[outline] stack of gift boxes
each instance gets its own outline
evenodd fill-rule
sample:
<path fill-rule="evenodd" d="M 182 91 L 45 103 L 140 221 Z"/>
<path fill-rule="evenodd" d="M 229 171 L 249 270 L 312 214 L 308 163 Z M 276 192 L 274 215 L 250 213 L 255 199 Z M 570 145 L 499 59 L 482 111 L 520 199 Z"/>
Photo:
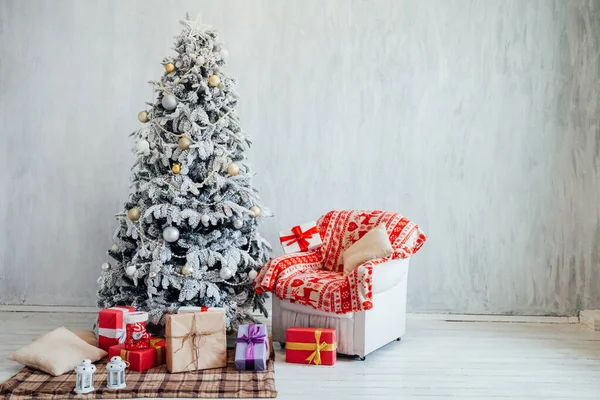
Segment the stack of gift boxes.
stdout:
<path fill-rule="evenodd" d="M 180 307 L 178 313 L 166 316 L 165 338 L 154 338 L 146 331 L 147 313 L 137 311 L 132 307 L 121 306 L 100 310 L 98 324 L 99 347 L 107 351 L 110 357 L 119 356 L 128 363 L 130 370 L 141 372 L 166 363 L 168 372 L 174 373 L 225 367 L 227 363 L 227 345 L 225 312 L 223 308 L 203 307 Z M 286 331 L 286 362 L 321 365 L 333 365 L 336 361 L 336 333 L 334 329 L 292 327 Z M 238 326 L 235 354 L 235 366 L 238 371 L 265 371 L 270 351 L 267 328 L 264 324 L 248 324 Z M 315 223 L 311 222 L 280 233 L 281 242 L 286 253 L 311 250 L 322 245 Z"/>

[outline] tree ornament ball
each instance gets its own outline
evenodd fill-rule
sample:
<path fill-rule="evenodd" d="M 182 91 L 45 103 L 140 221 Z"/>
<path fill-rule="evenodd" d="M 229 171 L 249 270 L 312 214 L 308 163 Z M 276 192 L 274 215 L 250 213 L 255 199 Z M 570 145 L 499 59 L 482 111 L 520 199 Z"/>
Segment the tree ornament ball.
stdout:
<path fill-rule="evenodd" d="M 233 271 L 228 267 L 225 266 L 221 268 L 219 273 L 220 277 L 224 280 L 226 280 L 230 279 L 233 275 Z"/>
<path fill-rule="evenodd" d="M 196 59 L 196 63 L 199 67 L 200 66 L 204 65 L 206 61 L 205 57 L 201 56 L 198 56 Z"/>
<path fill-rule="evenodd" d="M 179 174 L 181 171 L 181 165 L 178 163 L 177 163 L 173 165 L 171 169 L 174 174 Z"/>
<path fill-rule="evenodd" d="M 193 274 L 194 273 L 194 269 L 192 265 L 188 264 L 186 264 L 182 267 L 181 272 L 182 274 L 188 276 Z"/>
<path fill-rule="evenodd" d="M 141 215 L 141 212 L 139 208 L 138 207 L 134 207 L 130 209 L 129 209 L 127 213 L 128 218 L 132 221 L 136 221 L 140 219 Z"/>
<path fill-rule="evenodd" d="M 147 140 L 143 139 L 139 141 L 138 141 L 136 145 L 136 146 L 138 153 L 142 153 L 145 154 L 149 152 L 150 146 L 149 142 Z"/>
<path fill-rule="evenodd" d="M 226 60 L 228 57 L 228 51 L 225 49 L 221 49 L 219 53 L 222 60 Z"/>
<path fill-rule="evenodd" d="M 248 274 L 248 278 L 252 281 L 254 281 L 257 276 L 257 271 L 255 270 L 250 270 Z"/>
<path fill-rule="evenodd" d="M 146 123 L 150 120 L 149 119 L 147 111 L 142 111 L 138 113 L 138 120 L 142 123 Z"/>
<path fill-rule="evenodd" d="M 253 206 L 249 209 L 254 213 L 254 217 L 256 218 L 260 217 L 261 213 L 261 209 L 257 206 Z"/>
<path fill-rule="evenodd" d="M 221 202 L 222 198 L 220 195 L 215 195 L 213 199 L 216 202 Z"/>
<path fill-rule="evenodd" d="M 178 144 L 179 148 L 183 149 L 181 150 L 188 150 L 192 143 L 190 139 L 186 136 L 184 136 L 179 139 Z"/>
<path fill-rule="evenodd" d="M 157 277 L 157 273 L 153 271 L 152 270 L 149 274 L 149 278 L 153 279 Z"/>
<path fill-rule="evenodd" d="M 129 276 L 133 276 L 137 270 L 135 266 L 130 266 L 126 268 L 126 274 Z"/>
<path fill-rule="evenodd" d="M 219 85 L 221 83 L 221 79 L 216 75 L 211 75 L 209 78 L 208 82 L 211 87 L 215 87 Z"/>
<path fill-rule="evenodd" d="M 201 222 L 205 225 L 207 225 L 209 223 L 210 219 L 208 215 L 205 214 L 201 216 Z"/>
<path fill-rule="evenodd" d="M 170 94 L 166 94 L 168 95 L 163 96 L 161 103 L 163 107 L 167 110 L 171 111 L 175 109 L 177 106 L 177 100 L 174 95 Z"/>
<path fill-rule="evenodd" d="M 237 219 L 233 221 L 233 224 L 236 229 L 241 229 L 243 225 L 243 221 L 239 219 Z"/>
<path fill-rule="evenodd" d="M 170 242 L 170 243 L 175 242 L 179 239 L 180 234 L 179 229 L 173 226 L 169 226 L 163 230 L 163 237 L 165 241 Z"/>
<path fill-rule="evenodd" d="M 111 251 L 114 252 L 118 252 L 120 249 L 118 245 L 117 244 L 113 244 L 111 247 Z"/>
<path fill-rule="evenodd" d="M 169 62 L 169 63 L 166 64 L 165 67 L 166 72 L 170 73 L 174 71 L 175 70 L 175 66 L 174 64 Z"/>
<path fill-rule="evenodd" d="M 110 265 L 108 262 L 104 262 L 101 266 L 101 268 L 104 272 L 105 271 L 109 270 L 111 266 Z"/>
<path fill-rule="evenodd" d="M 234 176 L 238 175 L 240 169 L 238 165 L 234 163 L 230 163 L 228 166 L 227 171 L 229 175 Z"/>

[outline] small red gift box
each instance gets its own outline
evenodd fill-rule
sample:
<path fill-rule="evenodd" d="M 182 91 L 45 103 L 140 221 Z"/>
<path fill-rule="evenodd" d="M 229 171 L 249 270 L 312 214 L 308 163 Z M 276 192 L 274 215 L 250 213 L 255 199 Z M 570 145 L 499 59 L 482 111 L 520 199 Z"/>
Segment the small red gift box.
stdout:
<path fill-rule="evenodd" d="M 150 348 L 137 350 L 126 350 L 124 344 L 115 345 L 110 347 L 108 353 L 109 358 L 115 356 L 119 356 L 124 360 L 130 363 L 129 369 L 135 371 L 142 372 L 165 363 L 166 349 L 166 341 L 161 338 L 152 338 L 150 341 Z"/>
<path fill-rule="evenodd" d="M 135 311 L 135 307 L 125 306 L 121 306 L 100 310 L 98 318 L 98 346 L 107 352 L 110 347 L 124 342 L 126 337 L 125 322 L 125 315 L 130 312 Z"/>
<path fill-rule="evenodd" d="M 287 329 L 286 334 L 286 342 L 285 346 L 286 352 L 286 362 L 296 363 L 323 365 L 334 365 L 336 361 L 336 333 L 335 329 L 310 328 L 292 327 Z"/>
<path fill-rule="evenodd" d="M 280 232 L 280 239 L 284 252 L 287 254 L 306 251 L 318 248 L 322 245 L 322 241 L 315 221 L 295 226 L 288 230 Z"/>

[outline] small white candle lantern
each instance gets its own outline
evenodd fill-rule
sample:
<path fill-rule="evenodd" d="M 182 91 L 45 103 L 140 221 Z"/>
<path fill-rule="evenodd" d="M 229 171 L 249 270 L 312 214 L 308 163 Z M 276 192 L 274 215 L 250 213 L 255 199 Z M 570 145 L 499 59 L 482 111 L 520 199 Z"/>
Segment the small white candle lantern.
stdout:
<path fill-rule="evenodd" d="M 106 366 L 107 374 L 107 389 L 121 389 L 126 387 L 125 378 L 125 373 L 124 371 L 128 365 L 127 361 L 122 360 L 120 356 L 113 356 L 110 361 Z"/>
<path fill-rule="evenodd" d="M 76 376 L 76 382 L 75 393 L 82 394 L 89 393 L 95 390 L 94 386 L 93 375 L 96 370 L 96 368 L 89 359 L 85 359 L 75 368 Z"/>

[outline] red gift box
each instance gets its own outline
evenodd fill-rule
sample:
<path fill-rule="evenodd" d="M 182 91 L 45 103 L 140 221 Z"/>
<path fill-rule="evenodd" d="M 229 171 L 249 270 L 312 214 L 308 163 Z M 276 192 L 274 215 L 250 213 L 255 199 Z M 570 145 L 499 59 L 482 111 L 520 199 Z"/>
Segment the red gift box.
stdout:
<path fill-rule="evenodd" d="M 110 347 L 124 342 L 126 337 L 125 324 L 124 316 L 129 312 L 135 311 L 135 307 L 125 306 L 121 306 L 100 310 L 98 318 L 98 346 L 107 352 Z"/>
<path fill-rule="evenodd" d="M 323 365 L 334 365 L 336 361 L 336 333 L 335 329 L 311 328 L 292 327 L 287 329 L 286 334 L 286 362 L 295 363 Z"/>
<path fill-rule="evenodd" d="M 166 349 L 166 341 L 161 338 L 152 338 L 150 341 L 150 348 L 137 350 L 126 350 L 124 344 L 115 345 L 110 347 L 108 353 L 109 358 L 115 356 L 119 356 L 124 360 L 130 363 L 129 369 L 135 371 L 142 372 L 165 363 Z"/>

